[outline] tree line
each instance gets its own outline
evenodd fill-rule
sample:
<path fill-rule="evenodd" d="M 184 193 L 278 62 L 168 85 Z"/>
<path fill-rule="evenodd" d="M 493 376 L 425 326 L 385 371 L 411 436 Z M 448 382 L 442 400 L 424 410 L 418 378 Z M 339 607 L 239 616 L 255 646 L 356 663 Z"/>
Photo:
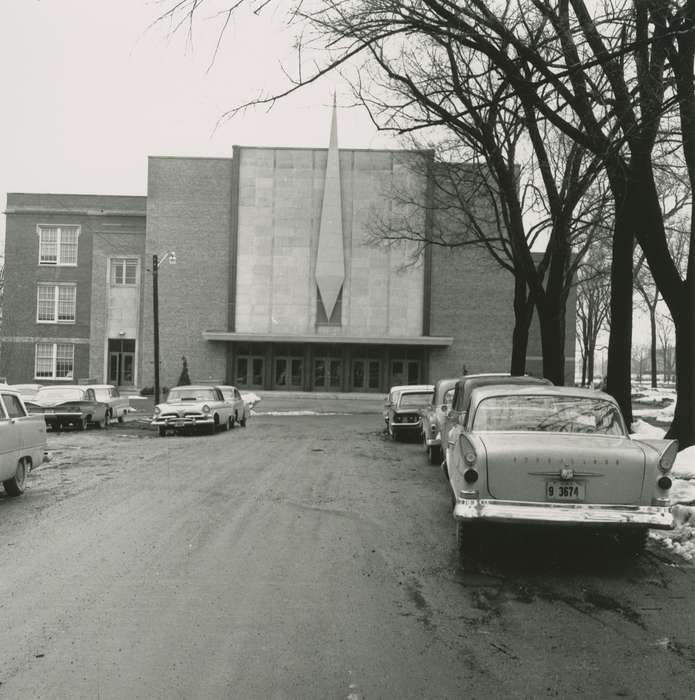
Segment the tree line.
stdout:
<path fill-rule="evenodd" d="M 252 105 L 269 105 L 331 74 L 338 74 L 378 128 L 399 134 L 435 154 L 427 165 L 447 202 L 458 196 L 460 226 L 430 233 L 401 231 L 401 235 L 420 236 L 421 245 L 483 245 L 513 277 L 515 322 L 511 370 L 523 371 L 529 322 L 535 308 L 540 326 L 544 376 L 559 384 L 564 380 L 565 311 L 570 288 L 580 279 L 579 298 L 592 313 L 579 312 L 580 338 L 587 337 L 587 362 L 596 350 L 596 329 L 608 322 L 607 387 L 631 421 L 632 320 L 635 290 L 650 314 L 661 301 L 673 323 L 677 405 L 668 436 L 679 439 L 682 448 L 695 443 L 695 258 L 692 187 L 695 176 L 695 0 L 297 0 L 290 4 L 274 0 L 166 0 L 160 19 L 189 32 L 204 10 L 211 9 L 221 18 L 217 49 L 233 21 L 249 21 L 264 12 L 283 16 L 296 35 L 294 64 L 283 67 L 287 86 L 274 92 L 262 92 L 230 110 L 229 116 Z M 476 199 L 486 190 L 495 206 L 481 223 Z M 471 169 L 453 168 L 453 163 L 468 163 Z M 469 181 L 456 183 L 463 172 Z"/>

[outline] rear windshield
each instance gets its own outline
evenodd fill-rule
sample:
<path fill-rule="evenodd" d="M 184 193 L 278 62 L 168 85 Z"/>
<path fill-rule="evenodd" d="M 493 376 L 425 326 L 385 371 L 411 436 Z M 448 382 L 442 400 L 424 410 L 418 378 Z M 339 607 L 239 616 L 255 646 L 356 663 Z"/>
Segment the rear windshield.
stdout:
<path fill-rule="evenodd" d="M 37 393 L 35 399 L 38 401 L 59 401 L 82 400 L 84 399 L 84 392 L 82 389 L 63 387 L 43 387 Z"/>
<path fill-rule="evenodd" d="M 432 392 L 426 392 L 420 393 L 411 392 L 402 394 L 398 403 L 398 407 L 426 407 L 430 401 L 432 396 Z"/>
<path fill-rule="evenodd" d="M 500 396 L 484 399 L 478 404 L 472 423 L 472 431 L 540 431 L 599 434 L 620 436 L 625 435 L 624 423 L 616 406 L 608 401 L 586 397 L 575 397 L 541 396 L 526 395 L 522 396 Z"/>

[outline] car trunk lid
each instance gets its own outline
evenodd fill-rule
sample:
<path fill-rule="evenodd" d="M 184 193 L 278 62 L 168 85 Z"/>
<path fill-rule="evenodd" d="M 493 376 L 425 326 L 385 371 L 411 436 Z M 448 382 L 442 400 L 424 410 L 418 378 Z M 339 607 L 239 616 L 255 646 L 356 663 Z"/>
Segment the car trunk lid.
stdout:
<path fill-rule="evenodd" d="M 579 502 L 630 504 L 640 501 L 645 471 L 645 462 L 643 450 L 628 438 L 616 436 L 504 432 L 482 432 L 478 434 L 484 445 L 487 457 L 487 476 L 489 492 L 493 498 L 503 500 Z"/>

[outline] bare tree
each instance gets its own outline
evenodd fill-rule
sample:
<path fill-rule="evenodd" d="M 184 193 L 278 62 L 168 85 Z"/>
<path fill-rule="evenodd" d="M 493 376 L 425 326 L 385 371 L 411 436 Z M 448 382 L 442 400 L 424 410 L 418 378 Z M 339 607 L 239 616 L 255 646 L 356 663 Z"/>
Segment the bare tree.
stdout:
<path fill-rule="evenodd" d="M 681 152 L 691 190 L 695 179 L 695 0 L 615 0 L 599 6 L 580 0 L 468 0 L 464 3 L 447 0 L 326 0 L 309 3 L 298 0 L 287 9 L 289 21 L 306 33 L 298 46 L 298 59 L 309 61 L 288 76 L 288 89 L 273 95 L 260 95 L 250 103 L 267 105 L 335 70 L 352 79 L 359 99 L 381 128 L 400 128 L 389 121 L 417 102 L 420 85 L 413 81 L 412 99 L 389 112 L 380 113 L 363 87 L 376 77 L 403 85 L 425 65 L 433 74 L 445 70 L 450 77 L 431 105 L 437 110 L 450 104 L 462 84 L 460 71 L 451 71 L 459 53 L 471 55 L 466 71 L 489 60 L 504 88 L 494 99 L 500 105 L 517 100 L 527 120 L 530 138 L 544 122 L 565 134 L 580 151 L 601 160 L 615 204 L 611 278 L 611 321 L 608 361 L 608 387 L 630 421 L 630 356 L 632 321 L 632 273 L 634 236 L 643 249 L 657 287 L 675 322 L 678 403 L 669 435 L 680 439 L 682 448 L 695 443 L 695 249 L 691 216 L 686 277 L 682 277 L 669 251 L 654 164 L 655 146 L 666 122 L 674 148 Z M 530 270 L 533 260 L 525 260 L 529 292 L 542 316 L 547 311 L 548 325 L 557 321 L 555 294 L 544 300 Z M 564 225 L 555 217 L 549 249 L 554 257 L 548 268 L 549 285 L 563 265 Z M 189 23 L 207 0 L 173 0 L 164 17 L 180 16 Z M 283 11 L 283 6 L 268 0 L 239 0 L 227 6 L 225 23 L 241 4 L 260 11 L 273 5 Z M 454 116 L 473 120 L 463 102 L 458 104 Z M 553 172 L 539 162 L 543 175 Z M 560 212 L 554 200 L 554 217 Z"/>

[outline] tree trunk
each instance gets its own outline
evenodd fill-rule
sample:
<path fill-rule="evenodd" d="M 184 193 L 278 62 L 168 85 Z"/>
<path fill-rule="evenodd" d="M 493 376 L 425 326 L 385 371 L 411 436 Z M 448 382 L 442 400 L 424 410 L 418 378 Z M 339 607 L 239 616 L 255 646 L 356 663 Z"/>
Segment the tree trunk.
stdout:
<path fill-rule="evenodd" d="M 590 351 L 588 352 L 587 381 L 586 386 L 593 387 L 594 367 L 595 342 L 590 344 Z"/>
<path fill-rule="evenodd" d="M 529 331 L 533 313 L 533 304 L 528 297 L 526 282 L 521 275 L 516 275 L 515 279 L 514 298 L 513 303 L 515 319 L 512 340 L 510 375 L 525 375 Z"/>
<path fill-rule="evenodd" d="M 651 358 L 651 388 L 657 388 L 657 342 L 656 319 L 656 308 L 649 307 L 650 320 L 651 342 L 650 352 Z"/>
<path fill-rule="evenodd" d="M 675 368 L 677 400 L 674 415 L 674 420 L 665 437 L 678 440 L 680 449 L 684 449 L 695 444 L 695 305 L 693 301 L 693 293 L 695 286 L 691 281 L 676 313 L 671 309 L 675 330 Z"/>

